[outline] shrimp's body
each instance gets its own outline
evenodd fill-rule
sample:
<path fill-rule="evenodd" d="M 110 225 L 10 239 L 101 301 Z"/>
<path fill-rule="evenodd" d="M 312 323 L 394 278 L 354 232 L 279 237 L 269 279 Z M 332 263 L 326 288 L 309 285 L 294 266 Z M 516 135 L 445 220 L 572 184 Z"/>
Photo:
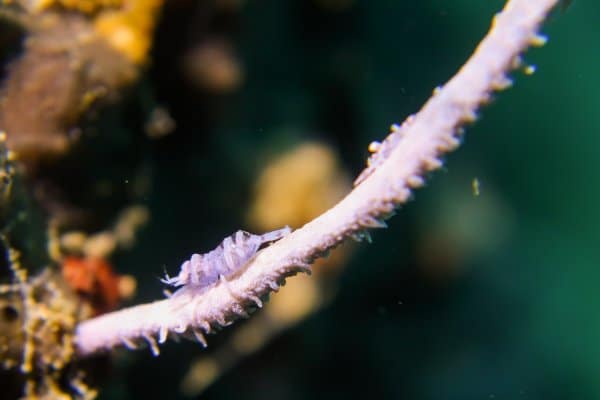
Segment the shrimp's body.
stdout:
<path fill-rule="evenodd" d="M 227 278 L 242 269 L 256 254 L 263 244 L 278 240 L 286 236 L 291 232 L 291 228 L 286 227 L 260 235 L 256 235 L 240 230 L 225 239 L 213 250 L 204 254 L 193 254 L 190 259 L 182 263 L 179 274 L 172 278 L 167 275 L 161 281 L 166 284 L 176 287 L 181 287 L 175 294 L 187 287 L 199 290 L 214 284 L 223 277 Z"/>

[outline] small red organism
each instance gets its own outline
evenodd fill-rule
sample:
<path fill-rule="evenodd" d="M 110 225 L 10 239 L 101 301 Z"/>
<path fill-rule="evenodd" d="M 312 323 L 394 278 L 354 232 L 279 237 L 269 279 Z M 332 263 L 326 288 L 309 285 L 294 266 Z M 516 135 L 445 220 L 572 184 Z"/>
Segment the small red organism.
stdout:
<path fill-rule="evenodd" d="M 69 256 L 64 259 L 62 263 L 62 273 L 64 278 L 71 287 L 81 296 L 90 303 L 96 315 L 107 312 L 116 308 L 120 299 L 119 286 L 120 277 L 115 273 L 110 265 L 103 258 Z"/>

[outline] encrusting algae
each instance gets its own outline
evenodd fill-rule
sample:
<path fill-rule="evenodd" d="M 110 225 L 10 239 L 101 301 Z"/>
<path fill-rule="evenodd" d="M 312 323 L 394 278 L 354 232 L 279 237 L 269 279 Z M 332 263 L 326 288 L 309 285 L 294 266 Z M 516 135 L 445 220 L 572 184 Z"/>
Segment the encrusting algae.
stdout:
<path fill-rule="evenodd" d="M 64 280 L 49 268 L 45 269 L 41 274 L 28 280 L 26 272 L 19 263 L 18 254 L 15 250 L 9 249 L 9 261 L 14 274 L 17 279 L 15 283 L 1 286 L 0 300 L 1 311 L 0 316 L 0 356 L 5 376 L 11 377 L 11 390 L 16 394 L 22 392 L 26 399 L 49 398 L 92 398 L 96 393 L 81 382 L 81 375 L 71 362 L 74 354 L 73 333 L 77 321 L 90 316 L 89 309 L 80 307 L 79 302 L 75 295 L 65 284 Z M 72 381 L 77 381 L 77 389 L 70 385 Z"/>
<path fill-rule="evenodd" d="M 82 367 L 74 358 L 73 332 L 78 321 L 114 309 L 120 300 L 133 294 L 136 280 L 116 274 L 107 260 L 115 249 L 131 247 L 137 229 L 148 220 L 148 212 L 143 206 L 132 207 L 123 212 L 112 229 L 93 233 L 84 229 L 80 247 L 74 246 L 73 234 L 63 242 L 60 237 L 78 228 L 55 223 L 56 215 L 39 213 L 30 196 L 31 185 L 48 170 L 47 166 L 67 155 L 83 134 L 84 124 L 101 107 L 114 103 L 123 97 L 125 89 L 135 83 L 148 62 L 153 33 L 163 0 L 17 0 L 1 2 L 0 14 L 23 28 L 24 38 L 21 54 L 10 63 L 0 91 L 0 249 L 5 252 L 0 275 L 0 384 L 3 388 L 1 398 L 51 399 L 95 398 L 96 392 L 88 387 L 89 378 Z"/>
<path fill-rule="evenodd" d="M 308 142 L 299 146 L 289 153 L 285 154 L 267 166 L 258 178 L 255 187 L 255 197 L 248 215 L 249 222 L 258 230 L 268 230 L 281 225 L 282 221 L 293 227 L 300 227 L 341 199 L 350 186 L 347 174 L 342 171 L 339 161 L 332 150 L 326 145 L 315 142 Z"/>
<path fill-rule="evenodd" d="M 5 135 L 0 133 L 0 186 L 1 216 L 0 251 L 5 257 L 0 257 L 0 377 L 3 398 L 49 399 L 72 398 L 92 398 L 96 393 L 84 384 L 83 375 L 73 363 L 74 350 L 73 333 L 77 322 L 92 315 L 91 308 L 84 305 L 55 269 L 47 267 L 49 259 L 43 255 L 37 257 L 28 253 L 44 252 L 44 247 L 32 247 L 27 243 L 38 239 L 33 233 L 24 240 L 19 235 L 26 235 L 28 229 L 42 230 L 40 226 L 35 225 L 35 219 L 27 225 L 22 217 L 33 214 L 23 197 L 24 193 L 12 153 L 6 149 Z M 18 244 L 29 254 L 21 253 L 13 245 Z"/>

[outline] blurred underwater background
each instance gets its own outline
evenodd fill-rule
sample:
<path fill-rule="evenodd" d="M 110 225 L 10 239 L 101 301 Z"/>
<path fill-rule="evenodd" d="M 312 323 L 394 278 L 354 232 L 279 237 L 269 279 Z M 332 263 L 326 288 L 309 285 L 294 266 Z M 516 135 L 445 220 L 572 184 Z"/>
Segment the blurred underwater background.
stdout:
<path fill-rule="evenodd" d="M 15 0 L 3 6 L 0 45 L 3 61 L 0 124 L 16 162 L 2 146 L 2 177 L 17 170 L 13 198 L 1 206 L 3 251 L 15 247 L 31 277 L 50 266 L 87 305 L 71 311 L 77 319 L 162 297 L 164 272 L 174 275 L 191 253 L 208 251 L 238 228 L 258 233 L 288 225 L 297 229 L 343 198 L 366 163 L 368 143 L 386 136 L 390 125 L 418 111 L 436 86 L 444 83 L 459 69 L 483 37 L 504 1 L 298 0 L 49 0 Z M 125 351 L 93 360 L 85 372 L 100 399 L 262 399 L 353 398 L 418 399 L 600 399 L 600 245 L 600 188 L 596 170 L 600 152 L 600 2 L 577 0 L 554 11 L 541 31 L 550 39 L 544 47 L 528 51 L 523 58 L 536 73 L 513 72 L 514 87 L 497 95 L 467 130 L 463 144 L 388 223 L 390 228 L 372 233 L 373 243 L 346 243 L 316 264 L 313 276 L 292 277 L 263 310 L 209 338 L 207 350 L 193 341 L 169 342 L 156 359 L 147 350 Z M 0 287 L 0 336 L 18 335 L 21 308 Z M 0 356 L 7 369 L 23 361 L 13 351 L 23 344 L 1 339 Z M 19 396 L 22 383 L 13 373 L 0 376 L 8 396 Z M 6 287 L 15 270 L 7 259 L 0 274 Z"/>

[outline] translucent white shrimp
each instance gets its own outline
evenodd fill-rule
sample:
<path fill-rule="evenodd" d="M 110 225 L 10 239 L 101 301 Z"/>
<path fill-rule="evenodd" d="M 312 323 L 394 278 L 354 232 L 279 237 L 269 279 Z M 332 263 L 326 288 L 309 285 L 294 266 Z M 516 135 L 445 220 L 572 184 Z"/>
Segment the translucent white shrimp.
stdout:
<path fill-rule="evenodd" d="M 286 227 L 260 235 L 256 235 L 240 230 L 223 240 L 221 244 L 211 251 L 204 254 L 193 254 L 190 259 L 182 263 L 179 274 L 172 278 L 167 275 L 161 281 L 166 284 L 176 287 L 191 287 L 197 290 L 211 285 L 218 281 L 222 275 L 226 278 L 240 270 L 255 256 L 263 244 L 276 241 L 286 236 L 292 231 L 287 225 Z"/>

